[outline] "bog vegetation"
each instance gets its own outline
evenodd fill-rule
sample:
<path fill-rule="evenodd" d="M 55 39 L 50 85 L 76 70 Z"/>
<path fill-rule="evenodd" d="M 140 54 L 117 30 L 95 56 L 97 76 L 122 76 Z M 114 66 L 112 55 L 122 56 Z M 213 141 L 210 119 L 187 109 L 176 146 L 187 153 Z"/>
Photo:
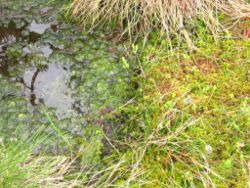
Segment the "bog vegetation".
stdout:
<path fill-rule="evenodd" d="M 246 32 L 250 26 L 250 5 L 248 1 L 240 0 L 88 0 L 73 0 L 66 3 L 66 17 L 75 21 L 86 30 L 91 31 L 101 30 L 109 26 L 112 31 L 119 30 L 119 37 L 127 37 L 123 44 L 128 50 L 120 61 L 133 77 L 132 82 L 135 86 L 131 99 L 117 109 L 108 114 L 107 119 L 122 117 L 123 122 L 117 121 L 117 126 L 121 127 L 111 139 L 103 133 L 103 140 L 109 144 L 110 148 L 107 155 L 103 155 L 95 166 L 81 163 L 82 156 L 86 155 L 86 148 L 81 148 L 71 153 L 67 156 L 39 156 L 33 155 L 34 146 L 47 139 L 38 132 L 27 142 L 12 141 L 8 143 L 0 142 L 0 187 L 91 187 L 166 188 L 203 188 L 217 187 L 226 188 L 230 187 L 247 188 L 250 184 L 250 137 L 249 133 L 250 121 L 250 41 Z M 56 127 L 58 138 L 67 143 L 67 138 L 60 131 L 60 126 L 51 122 L 51 127 Z M 90 151 L 96 145 L 89 145 Z"/>

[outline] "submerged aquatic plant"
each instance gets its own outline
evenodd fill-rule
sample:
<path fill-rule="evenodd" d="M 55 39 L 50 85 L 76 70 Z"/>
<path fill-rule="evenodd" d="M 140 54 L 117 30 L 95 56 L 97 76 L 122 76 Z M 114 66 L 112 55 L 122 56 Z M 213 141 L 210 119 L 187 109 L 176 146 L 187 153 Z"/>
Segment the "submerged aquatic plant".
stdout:
<path fill-rule="evenodd" d="M 188 27 L 194 27 L 195 22 L 197 19 L 202 20 L 213 34 L 216 37 L 218 30 L 221 26 L 218 20 L 218 13 L 222 12 L 236 19 L 246 18 L 250 18 L 250 6 L 246 0 L 125 0 L 74 0 L 69 7 L 70 13 L 72 16 L 77 18 L 83 26 L 88 26 L 92 29 L 97 26 L 110 25 L 114 25 L 120 27 L 122 30 L 122 34 L 129 34 L 129 36 L 135 36 L 139 33 L 143 32 L 147 36 L 153 29 L 161 30 L 162 34 L 166 35 L 170 43 L 173 36 L 184 38 L 189 46 L 193 47 L 192 41 L 190 36 Z"/>

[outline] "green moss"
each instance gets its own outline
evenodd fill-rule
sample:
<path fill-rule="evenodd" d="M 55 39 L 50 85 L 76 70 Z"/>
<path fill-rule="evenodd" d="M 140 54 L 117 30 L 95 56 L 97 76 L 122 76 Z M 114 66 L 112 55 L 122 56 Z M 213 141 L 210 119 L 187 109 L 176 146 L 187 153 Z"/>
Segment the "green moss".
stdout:
<path fill-rule="evenodd" d="M 23 53 L 22 46 L 18 44 L 15 44 L 13 45 L 9 48 L 8 48 L 6 52 L 6 56 L 11 59 L 20 59 L 18 58 L 22 57 Z"/>
<path fill-rule="evenodd" d="M 152 132 L 159 131 L 159 123 L 162 123 L 163 128 L 168 123 L 166 115 L 166 120 L 161 118 L 164 113 L 169 114 L 174 109 L 183 112 L 181 116 L 174 116 L 174 124 L 172 124 L 172 131 L 175 132 L 174 127 L 179 127 L 190 118 L 197 120 L 194 124 L 186 129 L 177 139 L 176 143 L 180 143 L 179 148 L 166 145 L 162 148 L 156 147 L 150 147 L 142 163 L 142 169 L 149 171 L 147 179 L 154 182 L 151 187 L 188 187 L 195 185 L 198 187 L 202 187 L 203 180 L 194 173 L 198 170 L 204 171 L 190 162 L 195 159 L 201 164 L 203 164 L 202 158 L 199 158 L 199 151 L 206 158 L 210 168 L 224 179 L 224 180 L 213 174 L 207 174 L 211 177 L 211 181 L 218 187 L 246 187 L 247 183 L 247 173 L 246 164 L 249 159 L 250 149 L 248 145 L 249 141 L 248 129 L 250 125 L 249 112 L 250 108 L 249 103 L 250 84 L 249 79 L 249 72 L 250 68 L 249 59 L 249 41 L 236 40 L 230 39 L 222 40 L 217 44 L 208 38 L 203 38 L 195 43 L 201 48 L 198 53 L 187 55 L 183 49 L 175 53 L 171 53 L 164 48 L 159 48 L 152 46 L 148 46 L 145 51 L 142 64 L 145 75 L 140 81 L 140 87 L 137 100 L 137 106 L 132 106 L 136 111 L 132 110 L 144 124 L 143 129 L 144 138 L 147 139 Z M 182 145 L 179 139 L 183 139 L 184 135 L 192 142 L 187 146 Z M 164 158 L 169 155 L 172 163 L 164 164 Z M 182 152 L 186 153 L 186 157 L 180 161 Z M 209 152 L 205 149 L 208 145 L 212 148 Z M 165 136 L 167 132 L 163 131 L 160 135 Z"/>

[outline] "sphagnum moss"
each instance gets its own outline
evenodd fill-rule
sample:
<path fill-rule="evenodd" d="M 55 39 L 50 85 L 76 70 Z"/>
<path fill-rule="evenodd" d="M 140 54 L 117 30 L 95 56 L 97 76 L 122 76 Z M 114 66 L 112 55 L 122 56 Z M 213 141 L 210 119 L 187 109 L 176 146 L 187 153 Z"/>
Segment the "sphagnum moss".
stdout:
<path fill-rule="evenodd" d="M 149 143 L 154 143 L 148 147 L 140 166 L 142 171 L 146 172 L 144 175 L 148 181 L 153 182 L 147 187 L 246 187 L 249 182 L 247 164 L 250 158 L 249 137 L 249 128 L 250 124 L 249 117 L 250 108 L 249 104 L 250 94 L 249 70 L 250 70 L 248 55 L 250 52 L 249 41 L 227 39 L 216 44 L 202 39 L 208 44 L 200 48 L 200 53 L 187 55 L 181 50 L 177 53 L 171 53 L 163 48 L 160 49 L 154 46 L 148 46 L 145 51 L 144 70 L 144 76 L 140 82 L 140 94 L 137 103 L 137 123 L 143 122 L 142 131 L 143 136 L 137 132 L 136 137 L 143 137 Z M 177 130 L 188 122 L 192 122 L 185 129 Z M 171 133 L 174 133 L 173 137 L 171 137 Z M 133 106 L 131 111 L 134 113 Z"/>

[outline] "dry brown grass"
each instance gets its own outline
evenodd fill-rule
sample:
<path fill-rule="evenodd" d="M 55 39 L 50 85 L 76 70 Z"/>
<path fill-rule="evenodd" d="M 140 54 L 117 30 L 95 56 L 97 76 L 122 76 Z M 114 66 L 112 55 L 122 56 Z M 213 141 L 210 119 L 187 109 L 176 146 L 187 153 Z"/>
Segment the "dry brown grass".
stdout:
<path fill-rule="evenodd" d="M 72 16 L 78 18 L 83 26 L 88 26 L 92 29 L 97 26 L 102 26 L 108 24 L 117 26 L 122 30 L 122 34 L 129 34 L 129 36 L 134 36 L 142 32 L 146 37 L 153 29 L 161 30 L 162 33 L 166 35 L 170 42 L 171 35 L 175 35 L 179 38 L 184 38 L 191 48 L 193 47 L 187 27 L 187 25 L 194 24 L 197 19 L 202 19 L 214 36 L 217 36 L 217 32 L 220 27 L 220 24 L 217 17 L 219 12 L 223 12 L 235 19 L 248 18 L 250 17 L 250 4 L 245 0 L 74 0 L 69 9 Z"/>

